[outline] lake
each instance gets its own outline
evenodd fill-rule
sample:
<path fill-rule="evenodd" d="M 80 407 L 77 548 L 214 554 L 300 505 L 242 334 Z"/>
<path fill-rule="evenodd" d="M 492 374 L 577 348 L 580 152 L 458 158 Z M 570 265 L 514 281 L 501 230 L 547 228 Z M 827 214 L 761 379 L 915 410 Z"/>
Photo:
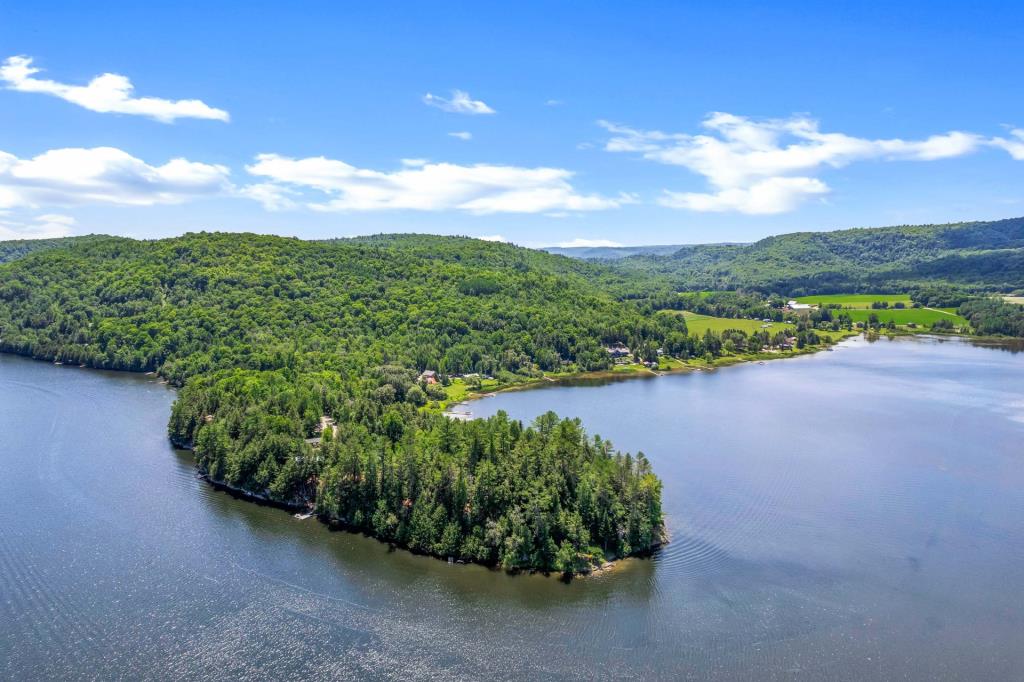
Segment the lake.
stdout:
<path fill-rule="evenodd" d="M 394 551 L 377 541 L 234 498 L 196 478 L 191 454 L 171 448 L 164 433 L 174 392 L 151 377 L 58 366 L 0 355 L 0 678 L 305 678 L 446 678 L 945 679 L 1020 679 L 1024 668 L 1024 354 L 947 338 L 845 341 L 835 352 L 690 374 L 510 392 L 470 404 L 478 417 L 502 410 L 526 421 L 548 410 L 575 417 L 623 450 L 643 450 L 664 482 L 664 504 L 673 541 L 652 558 L 623 561 L 609 573 L 568 583 L 538 575 L 515 576 Z"/>

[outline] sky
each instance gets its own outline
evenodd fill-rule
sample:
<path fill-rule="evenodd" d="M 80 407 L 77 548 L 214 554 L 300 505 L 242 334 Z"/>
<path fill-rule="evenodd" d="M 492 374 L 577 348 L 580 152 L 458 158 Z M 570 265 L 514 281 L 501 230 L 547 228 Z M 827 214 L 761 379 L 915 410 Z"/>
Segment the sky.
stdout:
<path fill-rule="evenodd" d="M 100 233 L 155 239 L 197 230 L 254 231 L 317 239 L 387 232 L 424 232 L 506 240 L 527 246 L 672 244 L 749 241 L 791 231 L 989 219 L 1024 215 L 1024 51 L 1019 49 L 1024 3 L 828 3 L 493 3 L 48 3 L 0 1 L 0 240 Z"/>

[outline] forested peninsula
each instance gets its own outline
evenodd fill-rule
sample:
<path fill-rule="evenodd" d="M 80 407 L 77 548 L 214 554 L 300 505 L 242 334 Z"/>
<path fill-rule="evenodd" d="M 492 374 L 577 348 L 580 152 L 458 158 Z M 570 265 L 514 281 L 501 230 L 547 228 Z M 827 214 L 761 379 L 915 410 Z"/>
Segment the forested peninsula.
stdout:
<path fill-rule="evenodd" d="M 21 255 L 0 268 L 0 350 L 94 367 L 156 372 L 181 388 L 168 427 L 174 443 L 194 448 L 197 461 L 212 480 L 277 502 L 308 506 L 323 517 L 418 552 L 516 569 L 578 572 L 611 559 L 651 551 L 662 539 L 661 485 L 644 456 L 619 453 L 608 442 L 586 435 L 578 422 L 545 415 L 528 427 L 500 415 L 485 421 L 457 422 L 427 408 L 428 401 L 443 396 L 441 386 L 421 380 L 423 371 L 524 376 L 571 366 L 583 370 L 611 367 L 606 343 L 661 344 L 670 333 L 685 334 L 684 320 L 645 314 L 590 285 L 591 265 L 521 248 L 469 239 L 414 236 L 319 242 L 246 234 L 191 234 L 155 242 L 97 236 Z"/>
<path fill-rule="evenodd" d="M 590 262 L 504 244 L 459 237 L 384 235 L 342 240 L 310 241 L 255 234 L 196 233 L 152 242 L 97 235 L 53 240 L 0 242 L 0 351 L 91 367 L 156 373 L 180 389 L 169 422 L 169 437 L 179 446 L 193 448 L 198 465 L 211 481 L 262 499 L 315 512 L 321 518 L 421 553 L 515 570 L 584 572 L 615 558 L 650 552 L 664 540 L 660 482 L 643 454 L 623 454 L 573 420 L 546 414 L 528 426 L 502 415 L 466 422 L 446 418 L 443 406 L 478 391 L 589 372 L 648 373 L 774 358 L 820 349 L 849 334 L 932 332 L 1024 337 L 1020 258 L 1024 250 L 1024 219 L 997 222 L 786 235 L 749 245 L 692 247 Z M 818 295 L 837 291 L 866 292 L 864 296 Z"/>

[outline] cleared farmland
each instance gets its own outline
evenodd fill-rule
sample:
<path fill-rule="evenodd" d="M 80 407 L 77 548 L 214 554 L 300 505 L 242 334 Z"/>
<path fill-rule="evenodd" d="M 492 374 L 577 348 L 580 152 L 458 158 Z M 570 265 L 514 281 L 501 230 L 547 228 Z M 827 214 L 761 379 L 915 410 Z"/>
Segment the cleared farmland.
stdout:
<path fill-rule="evenodd" d="M 819 295 L 796 298 L 798 302 L 814 305 L 831 304 L 838 304 L 846 308 L 861 309 L 870 309 L 873 302 L 886 302 L 891 306 L 898 302 L 902 302 L 909 308 L 912 302 L 908 294 L 835 294 L 831 295 Z"/>

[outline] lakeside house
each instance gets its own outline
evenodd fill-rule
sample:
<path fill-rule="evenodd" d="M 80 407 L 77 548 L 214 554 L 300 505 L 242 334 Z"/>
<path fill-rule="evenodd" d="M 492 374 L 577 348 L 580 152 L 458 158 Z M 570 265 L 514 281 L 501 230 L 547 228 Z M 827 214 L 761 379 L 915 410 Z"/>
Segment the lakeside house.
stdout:
<path fill-rule="evenodd" d="M 605 348 L 606 352 L 614 359 L 624 358 L 631 355 L 630 349 L 622 343 L 618 343 Z"/>
<path fill-rule="evenodd" d="M 320 419 L 315 431 L 318 435 L 310 438 L 306 438 L 305 442 L 309 444 L 314 448 L 318 447 L 322 444 L 323 434 L 325 431 L 330 430 L 332 437 L 337 435 L 337 427 L 336 420 L 324 414 Z"/>
<path fill-rule="evenodd" d="M 438 383 L 437 375 L 436 371 L 432 370 L 424 370 L 419 376 L 417 380 L 422 383 L 427 384 L 434 384 Z"/>

